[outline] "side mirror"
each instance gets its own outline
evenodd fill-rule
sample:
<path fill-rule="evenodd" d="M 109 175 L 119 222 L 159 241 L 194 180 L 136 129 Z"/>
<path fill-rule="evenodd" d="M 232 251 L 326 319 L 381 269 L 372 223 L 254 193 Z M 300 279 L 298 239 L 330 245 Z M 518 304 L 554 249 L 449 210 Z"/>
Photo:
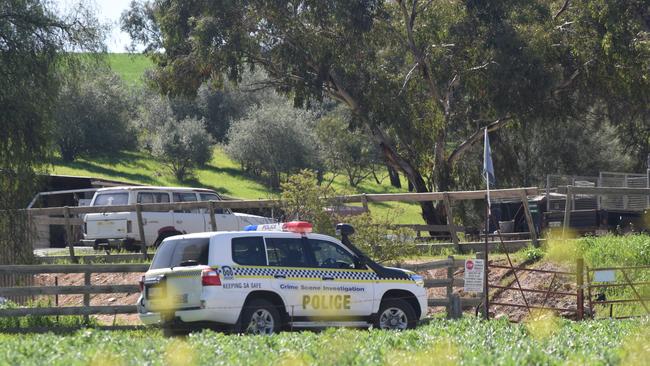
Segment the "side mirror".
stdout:
<path fill-rule="evenodd" d="M 336 234 L 342 236 L 348 236 L 354 234 L 355 231 L 352 225 L 344 223 L 340 223 L 336 225 Z"/>
<path fill-rule="evenodd" d="M 366 257 L 358 257 L 356 258 L 355 259 L 355 268 L 358 269 L 363 269 L 367 267 L 368 265 L 368 261 Z"/>

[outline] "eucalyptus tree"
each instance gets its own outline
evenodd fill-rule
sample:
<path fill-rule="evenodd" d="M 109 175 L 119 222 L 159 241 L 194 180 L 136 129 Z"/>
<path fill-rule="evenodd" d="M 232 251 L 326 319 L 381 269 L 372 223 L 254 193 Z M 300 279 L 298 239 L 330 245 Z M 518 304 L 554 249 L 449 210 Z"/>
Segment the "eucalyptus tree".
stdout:
<path fill-rule="evenodd" d="M 50 3 L 39 0 L 7 0 L 0 3 L 0 84 L 0 263 L 24 262 L 31 257 L 31 250 L 26 244 L 29 235 L 28 224 L 24 217 L 8 210 L 26 207 L 36 181 L 36 170 L 45 163 L 50 147 L 49 123 L 58 89 L 57 68 L 64 62 L 70 61 L 65 56 L 66 51 L 87 49 L 96 50 L 101 48 L 101 27 L 94 21 L 94 17 L 82 6 L 77 7 L 70 15 L 57 15 L 53 9 L 46 7 Z"/>
<path fill-rule="evenodd" d="M 469 0 L 465 1 L 372 0 L 266 1 L 156 1 L 135 3 L 123 16 L 123 26 L 136 42 L 147 43 L 147 51 L 157 62 L 156 81 L 163 93 L 193 93 L 204 80 L 226 77 L 237 82 L 248 68 L 263 68 L 269 77 L 265 84 L 292 97 L 296 106 L 309 106 L 327 96 L 346 105 L 353 114 L 353 124 L 363 126 L 392 167 L 404 174 L 417 192 L 444 191 L 456 186 L 466 172 L 454 171 L 480 141 L 483 130 L 496 131 L 514 121 L 529 120 L 535 123 L 562 122 L 566 116 L 576 113 L 575 105 L 585 105 L 593 101 L 583 80 L 588 77 L 603 78 L 603 73 L 593 76 L 585 59 L 590 47 L 580 44 L 581 36 L 566 31 L 566 16 L 591 19 L 584 9 L 574 4 L 556 1 Z M 441 223 L 443 211 L 426 202 L 421 204 L 424 218 L 428 223 Z M 622 48 L 631 41 L 622 36 L 613 40 Z M 598 7 L 602 0 L 585 1 L 586 5 Z M 480 164 L 475 154 L 469 154 L 473 160 L 478 172 Z M 604 19 L 594 19 L 600 25 Z"/>

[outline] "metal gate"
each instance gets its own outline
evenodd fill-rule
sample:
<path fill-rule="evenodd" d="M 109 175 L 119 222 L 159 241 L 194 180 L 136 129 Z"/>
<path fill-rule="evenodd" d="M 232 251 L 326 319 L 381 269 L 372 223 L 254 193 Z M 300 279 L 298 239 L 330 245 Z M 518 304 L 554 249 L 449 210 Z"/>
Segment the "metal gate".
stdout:
<path fill-rule="evenodd" d="M 526 268 L 522 266 L 514 266 L 507 254 L 508 265 L 488 264 L 489 269 L 503 269 L 512 274 L 513 279 L 505 284 L 487 282 L 488 294 L 492 288 L 492 298 L 508 291 L 517 292 L 520 297 L 511 301 L 499 300 L 488 300 L 488 308 L 495 306 L 525 308 L 529 314 L 534 310 L 544 310 L 558 313 L 571 314 L 577 320 L 582 320 L 584 316 L 584 310 L 583 269 L 583 263 L 581 259 L 576 260 L 576 271 L 566 271 L 532 268 Z M 522 284 L 522 274 L 532 274 L 536 276 L 543 276 L 550 277 L 545 288 L 531 288 Z M 572 298 L 571 302 L 563 306 L 550 304 L 549 301 L 555 297 Z M 571 289 L 566 289 L 566 285 L 570 285 Z"/>
<path fill-rule="evenodd" d="M 594 318 L 600 310 L 609 313 L 608 317 L 620 319 L 650 315 L 650 266 L 624 266 L 616 267 L 586 268 L 588 303 L 590 313 Z M 635 306 L 640 304 L 640 308 Z"/>

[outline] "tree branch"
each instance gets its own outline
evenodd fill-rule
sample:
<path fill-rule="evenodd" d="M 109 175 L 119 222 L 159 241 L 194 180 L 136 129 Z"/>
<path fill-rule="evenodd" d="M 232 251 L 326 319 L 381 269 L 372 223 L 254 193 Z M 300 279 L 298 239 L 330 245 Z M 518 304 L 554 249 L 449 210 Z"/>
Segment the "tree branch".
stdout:
<path fill-rule="evenodd" d="M 459 145 L 450 155 L 447 162 L 451 165 L 457 160 L 468 150 L 477 142 L 482 138 L 484 129 L 487 128 L 488 132 L 495 131 L 507 124 L 507 123 L 514 118 L 511 116 L 506 116 L 490 123 L 486 126 L 482 127 L 476 131 L 468 138 Z"/>
<path fill-rule="evenodd" d="M 404 0 L 398 0 L 397 2 L 400 6 L 406 28 L 408 47 L 419 65 L 424 78 L 427 82 L 430 93 L 435 103 L 444 109 L 444 105 L 441 98 L 441 94 L 436 86 L 431 74 L 429 65 L 424 54 L 422 52 L 417 46 L 413 32 L 413 28 L 416 16 L 414 11 L 410 15 Z M 414 0 L 414 10 L 416 4 Z"/>
<path fill-rule="evenodd" d="M 555 15 L 553 19 L 555 20 L 567 9 L 570 2 L 570 0 L 565 0 L 562 6 L 558 12 Z"/>
<path fill-rule="evenodd" d="M 416 62 L 407 74 L 405 78 L 404 82 L 400 91 L 398 94 L 398 95 L 402 93 L 404 90 L 413 72 L 417 67 L 419 64 L 417 61 Z"/>

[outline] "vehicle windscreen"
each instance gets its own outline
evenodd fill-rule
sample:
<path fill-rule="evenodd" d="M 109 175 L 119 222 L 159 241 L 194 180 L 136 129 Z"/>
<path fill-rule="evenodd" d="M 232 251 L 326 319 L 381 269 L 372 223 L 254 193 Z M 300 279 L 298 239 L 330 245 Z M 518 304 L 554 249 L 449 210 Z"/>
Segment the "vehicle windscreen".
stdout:
<path fill-rule="evenodd" d="M 116 192 L 114 193 L 101 193 L 97 194 L 94 202 L 92 206 L 101 206 L 122 205 L 128 205 L 128 192 Z"/>
<path fill-rule="evenodd" d="M 191 260 L 197 262 L 197 264 L 208 265 L 209 242 L 209 238 L 191 238 L 187 239 L 165 240 L 157 250 L 152 262 L 150 269 L 155 269 L 175 267 L 179 266 L 183 262 Z"/>

